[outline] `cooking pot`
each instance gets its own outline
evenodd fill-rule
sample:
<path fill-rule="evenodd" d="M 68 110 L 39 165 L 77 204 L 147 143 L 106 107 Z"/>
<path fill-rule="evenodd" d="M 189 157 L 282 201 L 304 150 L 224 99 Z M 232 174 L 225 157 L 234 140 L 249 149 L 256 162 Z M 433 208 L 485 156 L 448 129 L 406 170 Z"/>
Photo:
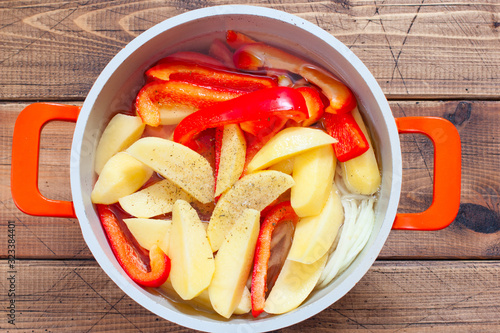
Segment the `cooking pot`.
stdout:
<path fill-rule="evenodd" d="M 86 243 L 101 267 L 125 293 L 147 309 L 168 320 L 190 328 L 208 331 L 237 331 L 246 332 L 274 330 L 295 324 L 316 314 L 332 304 L 347 293 L 364 275 L 376 259 L 386 240 L 391 229 L 433 230 L 444 228 L 455 218 L 459 208 L 461 160 L 460 138 L 454 126 L 443 118 L 415 117 L 394 119 L 387 101 L 375 79 L 364 65 L 348 48 L 327 32 L 309 22 L 290 14 L 266 8 L 228 5 L 194 10 L 166 20 L 151 28 L 133 40 L 109 62 L 98 78 L 81 107 L 44 103 L 32 104 L 21 112 L 15 125 L 12 158 L 12 192 L 14 200 L 19 209 L 28 214 L 44 216 L 77 217 Z M 227 29 L 242 31 L 257 39 L 304 56 L 336 75 L 354 92 L 361 112 L 370 130 L 377 149 L 378 158 L 382 173 L 382 182 L 375 210 L 376 218 L 374 230 L 366 246 L 349 268 L 325 288 L 315 290 L 301 306 L 289 313 L 261 318 L 237 317 L 229 320 L 179 305 L 155 293 L 138 286 L 124 272 L 115 258 L 104 233 L 90 196 L 96 177 L 94 170 L 94 153 L 103 129 L 114 111 L 129 109 L 136 94 L 142 85 L 145 70 L 162 57 L 181 50 L 206 50 L 212 37 L 223 37 Z M 430 138 L 435 147 L 434 192 L 433 204 L 424 212 L 415 214 L 397 214 L 402 178 L 402 159 L 398 133 L 422 133 Z M 42 126 L 51 120 L 77 121 L 71 149 L 70 177 L 73 202 L 51 200 L 43 197 L 37 187 L 38 173 L 39 138 Z"/>

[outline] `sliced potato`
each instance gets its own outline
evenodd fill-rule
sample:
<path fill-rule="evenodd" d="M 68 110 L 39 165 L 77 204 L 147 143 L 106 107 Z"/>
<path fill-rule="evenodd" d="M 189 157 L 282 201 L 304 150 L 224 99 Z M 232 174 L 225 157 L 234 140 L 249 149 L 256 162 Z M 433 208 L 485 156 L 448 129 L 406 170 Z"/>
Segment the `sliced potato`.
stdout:
<path fill-rule="evenodd" d="M 252 209 L 246 209 L 237 221 L 223 242 L 215 258 L 215 273 L 208 289 L 210 300 L 215 311 L 224 317 L 229 318 L 233 313 L 240 302 L 249 276 L 253 260 L 255 248 L 260 226 L 260 213 Z"/>
<path fill-rule="evenodd" d="M 200 202 L 205 203 L 213 201 L 214 197 L 214 179 L 212 167 L 206 159 L 196 152 L 185 146 L 169 140 L 155 137 L 147 137 L 138 140 L 127 149 L 127 152 L 145 164 L 149 166 L 165 178 L 170 180 Z"/>
<path fill-rule="evenodd" d="M 103 132 L 96 150 L 95 161 L 95 170 L 97 174 L 100 174 L 104 166 L 109 159 L 110 158 L 117 153 L 125 149 L 138 139 L 139 139 L 144 130 L 145 126 L 140 117 L 130 116 L 123 114 L 116 114 L 110 121 Z"/>
<path fill-rule="evenodd" d="M 337 235 L 339 229 L 344 219 L 344 215 L 340 197 L 335 186 L 330 185 L 330 189 L 328 199 L 324 207 L 319 215 L 306 217 L 299 220 L 296 226 L 291 248 L 288 255 L 288 259 L 300 262 L 306 264 L 310 264 L 320 259 L 331 247 Z"/>
<path fill-rule="evenodd" d="M 174 205 L 172 216 L 172 225 L 170 235 L 170 242 L 168 254 L 171 260 L 171 267 L 170 278 L 173 288 L 182 299 L 187 300 L 194 298 L 210 285 L 215 268 L 215 265 L 212 252 L 207 238 L 205 229 L 195 210 L 185 201 L 181 200 L 177 200 Z"/>
<path fill-rule="evenodd" d="M 337 140 L 319 129 L 303 127 L 290 127 L 281 131 L 265 144 L 254 157 L 247 166 L 247 170 L 249 173 L 266 168 L 283 160 L 304 152 L 310 149 L 335 143 Z"/>
<path fill-rule="evenodd" d="M 380 186 L 381 182 L 381 176 L 380 172 L 374 151 L 372 142 L 370 140 L 369 134 L 357 107 L 352 112 L 355 119 L 368 140 L 370 145 L 369 149 L 361 155 L 345 162 L 341 163 L 342 171 L 342 175 L 347 188 L 352 192 L 365 195 L 370 195 L 376 192 Z"/>
<path fill-rule="evenodd" d="M 148 250 L 150 250 L 153 245 L 158 245 L 164 253 L 168 254 L 168 244 L 164 244 L 165 237 L 169 237 L 171 225 L 171 221 L 168 220 L 137 218 L 130 218 L 123 220 L 134 237 L 141 246 Z"/>
<path fill-rule="evenodd" d="M 295 159 L 292 157 L 293 158 L 289 158 L 282 160 L 279 162 L 270 166 L 267 170 L 274 170 L 278 171 L 291 175 L 293 171 L 294 163 Z"/>
<path fill-rule="evenodd" d="M 225 236 L 229 233 L 235 222 L 245 209 L 251 208 L 260 211 L 270 204 L 294 184 L 292 177 L 281 172 L 269 170 L 259 172 L 247 175 L 236 182 L 233 187 L 223 194 L 218 201 L 212 214 L 207 231 L 209 240 L 213 251 L 217 251 L 221 245 Z"/>
<path fill-rule="evenodd" d="M 305 264 L 287 259 L 268 297 L 265 302 L 264 311 L 271 314 L 279 314 L 291 311 L 300 305 L 308 296 L 314 288 L 325 266 L 327 258 L 327 253 L 323 257 L 311 264 Z"/>
<path fill-rule="evenodd" d="M 181 199 L 189 202 L 193 200 L 186 192 L 177 186 L 171 181 L 167 179 L 164 179 L 142 190 L 119 199 L 119 202 L 122 208 L 128 213 L 133 216 L 143 218 L 148 218 L 171 212 L 174 204 L 176 200 Z"/>
<path fill-rule="evenodd" d="M 175 125 L 179 123 L 183 119 L 189 115 L 196 111 L 196 109 L 189 107 L 176 106 L 175 108 L 170 108 L 160 107 L 160 123 L 163 125 Z"/>
<path fill-rule="evenodd" d="M 240 177 L 244 168 L 246 152 L 246 143 L 245 138 L 238 124 L 231 124 L 224 126 L 222 140 L 219 167 L 217 174 L 215 196 L 217 197 L 233 185 Z"/>
<path fill-rule="evenodd" d="M 152 176 L 153 170 L 127 153 L 125 152 L 119 152 L 109 159 L 102 170 L 91 194 L 91 199 L 93 203 L 100 204 L 111 204 L 115 203 L 121 198 L 135 192 Z"/>
<path fill-rule="evenodd" d="M 299 217 L 314 216 L 320 214 L 330 193 L 332 187 L 336 164 L 336 159 L 332 145 L 327 145 L 312 149 L 302 154 L 296 156 L 293 171 L 293 178 L 295 183 L 291 190 L 291 204 L 294 210 Z"/>
<path fill-rule="evenodd" d="M 251 294 L 249 289 L 245 286 L 241 299 L 233 313 L 236 314 L 245 314 L 250 312 L 251 310 Z"/>

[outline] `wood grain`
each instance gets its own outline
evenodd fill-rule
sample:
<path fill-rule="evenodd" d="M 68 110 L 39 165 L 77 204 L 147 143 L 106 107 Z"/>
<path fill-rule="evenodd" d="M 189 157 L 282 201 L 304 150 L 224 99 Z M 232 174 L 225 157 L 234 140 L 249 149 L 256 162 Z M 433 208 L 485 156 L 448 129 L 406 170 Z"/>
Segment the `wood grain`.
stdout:
<path fill-rule="evenodd" d="M 461 135 L 463 156 L 461 211 L 452 226 L 440 231 L 427 232 L 393 231 L 381 253 L 381 258 L 500 258 L 500 181 L 498 152 L 500 148 L 500 130 L 498 126 L 500 102 L 464 101 L 435 102 L 431 101 L 395 101 L 390 103 L 394 116 L 437 116 L 453 120 Z M 0 105 L 0 128 L 0 142 L 2 161 L 0 165 L 0 201 L 3 206 L 0 212 L 0 229 L 6 231 L 8 220 L 15 219 L 18 244 L 18 257 L 23 258 L 92 258 L 83 240 L 78 223 L 75 219 L 36 217 L 25 215 L 15 207 L 10 194 L 10 155 L 13 124 L 17 115 L 26 104 L 20 103 L 5 103 Z M 425 210 L 432 200 L 432 178 L 433 156 L 431 142 L 423 135 L 401 135 L 403 157 L 403 184 L 399 212 L 417 212 Z M 74 125 L 57 121 L 46 126 L 42 134 L 39 184 L 42 192 L 54 199 L 71 200 L 69 184 L 69 150 Z M 0 255 L 6 257 L 6 243 L 0 241 Z"/>
<path fill-rule="evenodd" d="M 495 0 L 486 0 L 479 3 L 462 0 L 454 1 L 430 2 L 422 0 L 358 1 L 326 1 L 285 0 L 279 1 L 258 2 L 259 5 L 289 12 L 320 26 L 343 42 L 366 64 L 390 99 L 439 99 L 443 98 L 484 99 L 497 99 L 500 94 L 500 34 L 500 4 Z M 256 1 L 212 1 L 184 0 L 149 1 L 99 0 L 89 2 L 54 0 L 49 3 L 40 0 L 32 1 L 27 5 L 23 0 L 2 1 L 0 9 L 0 100 L 66 100 L 83 99 L 99 74 L 112 57 L 137 35 L 156 24 L 175 15 L 203 7 L 226 4 L 256 4 Z"/>
<path fill-rule="evenodd" d="M 483 261 L 440 261 L 436 262 L 418 261 L 377 261 L 357 285 L 343 298 L 319 314 L 297 325 L 284 329 L 279 332 L 303 332 L 313 330 L 342 332 L 358 329 L 380 332 L 393 332 L 401 330 L 405 332 L 440 331 L 473 331 L 492 332 L 500 330 L 498 318 L 500 299 L 500 280 L 498 276 L 500 263 Z M 0 329 L 4 331 L 44 331 L 98 332 L 110 330 L 124 332 L 193 332 L 154 315 L 140 306 L 123 293 L 93 261 L 20 261 L 17 265 L 15 276 L 16 323 L 15 328 L 4 320 L 0 320 Z M 0 305 L 10 304 L 7 294 L 8 284 L 3 281 L 0 296 Z M 5 264 L 0 261 L 0 277 L 9 276 Z M 2 316 L 6 316 L 7 310 L 2 306 Z"/>
<path fill-rule="evenodd" d="M 500 162 L 500 112 L 500 3 L 496 0 L 473 1 L 461 0 L 333 0 L 230 1 L 226 0 L 97 0 L 87 1 L 65 0 L 5 0 L 0 3 L 0 194 L 0 300 L 1 309 L 0 332 L 193 332 L 150 313 L 124 294 L 97 265 L 85 243 L 76 219 L 27 216 L 17 209 L 10 195 L 10 178 L 12 135 L 16 117 L 29 102 L 41 100 L 80 104 L 103 68 L 124 46 L 145 30 L 166 19 L 202 7 L 227 4 L 248 4 L 278 9 L 301 17 L 319 26 L 337 38 L 355 53 L 373 74 L 389 100 L 394 116 L 434 116 L 448 118 L 460 132 L 462 143 L 462 187 L 460 211 L 450 227 L 436 232 L 392 231 L 378 259 L 361 281 L 343 298 L 316 316 L 279 332 L 350 332 L 356 330 L 379 332 L 500 332 Z M 403 157 L 403 184 L 399 212 L 411 213 L 425 210 L 432 201 L 433 148 L 430 140 L 420 135 L 400 135 Z M 39 189 L 43 194 L 54 199 L 71 200 L 69 176 L 69 154 L 74 124 L 53 121 L 42 130 Z M 8 318 L 10 275 L 15 275 L 16 326 L 9 325 Z M 16 262 L 12 269 L 7 261 L 9 233 L 15 227 Z"/>

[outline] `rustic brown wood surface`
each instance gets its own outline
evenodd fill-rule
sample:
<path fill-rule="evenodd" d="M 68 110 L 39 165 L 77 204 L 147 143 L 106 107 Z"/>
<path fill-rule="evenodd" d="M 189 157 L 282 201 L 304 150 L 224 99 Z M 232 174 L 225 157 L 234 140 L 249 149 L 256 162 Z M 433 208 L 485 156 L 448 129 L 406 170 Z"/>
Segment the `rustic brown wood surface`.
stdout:
<path fill-rule="evenodd" d="M 306 332 L 313 330 L 332 332 L 359 330 L 393 332 L 397 331 L 420 332 L 431 329 L 438 331 L 468 331 L 495 332 L 500 329 L 498 318 L 500 293 L 491 291 L 499 291 L 500 283 L 498 276 L 500 262 L 482 261 L 377 261 L 371 269 L 345 297 L 318 315 L 299 324 L 280 331 L 285 332 Z M 152 314 L 127 296 L 110 281 L 94 261 L 48 261 L 23 261 L 18 264 L 16 309 L 21 320 L 16 324 L 18 330 L 25 332 L 58 332 L 97 332 L 106 331 L 129 332 L 194 332 L 178 326 Z M 16 331 L 2 319 L 0 326 L 2 331 Z M 9 276 L 4 264 L 0 269 L 1 276 Z"/>
<path fill-rule="evenodd" d="M 327 332 L 361 330 L 392 332 L 457 331 L 495 332 L 500 330 L 500 98 L 500 3 L 496 1 L 343 1 L 170 1 L 3 1 L 0 6 L 0 232 L 0 279 L 1 331 L 37 332 L 52 331 L 93 332 L 104 331 L 137 332 L 190 331 L 156 316 L 139 306 L 119 289 L 96 264 L 84 241 L 76 219 L 27 216 L 16 208 L 10 194 L 10 163 L 13 126 L 18 113 L 32 101 L 54 101 L 80 105 L 99 73 L 114 55 L 138 34 L 167 18 L 193 9 L 220 4 L 253 4 L 283 10 L 309 20 L 331 33 L 348 46 L 366 65 L 376 78 L 389 100 L 394 116 L 435 116 L 450 119 L 460 132 L 463 152 L 462 190 L 460 212 L 449 228 L 435 232 L 393 231 L 375 264 L 357 286 L 337 303 L 311 319 L 282 331 L 295 332 L 321 330 Z M 419 135 L 402 135 L 403 167 L 403 188 L 399 212 L 417 212 L 426 209 L 432 200 L 433 149 L 429 139 Z M 39 187 L 43 195 L 55 199 L 70 200 L 69 177 L 69 152 L 74 124 L 55 122 L 45 126 L 42 134 Z M 16 273 L 9 273 L 8 250 L 9 223 L 15 225 Z M 8 277 L 15 274 L 16 325 L 8 323 L 10 282 Z"/>

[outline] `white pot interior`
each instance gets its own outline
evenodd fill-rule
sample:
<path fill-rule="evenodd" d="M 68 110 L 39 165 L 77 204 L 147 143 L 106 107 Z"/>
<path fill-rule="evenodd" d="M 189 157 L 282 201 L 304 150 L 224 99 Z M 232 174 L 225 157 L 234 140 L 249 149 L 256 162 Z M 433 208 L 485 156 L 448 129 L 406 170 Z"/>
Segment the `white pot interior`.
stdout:
<path fill-rule="evenodd" d="M 123 291 L 140 304 L 163 318 L 191 328 L 207 331 L 235 331 L 248 332 L 273 330 L 294 324 L 316 314 L 343 296 L 361 279 L 378 255 L 388 235 L 395 217 L 401 187 L 401 152 L 396 126 L 386 99 L 376 81 L 359 59 L 345 46 L 329 34 L 316 26 L 295 16 L 274 10 L 247 6 L 220 6 L 188 12 L 158 24 L 135 39 L 116 56 L 102 72 L 89 94 L 83 106 L 76 126 L 72 149 L 71 168 L 71 182 L 74 204 L 84 237 L 95 258 L 104 270 Z M 118 264 L 109 246 L 89 197 L 96 177 L 93 170 L 95 148 L 106 123 L 117 110 L 129 109 L 142 84 L 145 69 L 164 56 L 182 50 L 205 50 L 210 39 L 214 37 L 224 38 L 227 29 L 242 31 L 260 40 L 305 56 L 338 76 L 353 90 L 359 102 L 361 111 L 376 143 L 383 175 L 379 201 L 376 206 L 376 219 L 374 231 L 365 249 L 344 273 L 326 288 L 314 291 L 298 309 L 287 314 L 254 319 L 249 317 L 225 320 L 218 316 L 195 311 L 190 307 L 177 304 L 143 289 L 131 281 Z"/>

